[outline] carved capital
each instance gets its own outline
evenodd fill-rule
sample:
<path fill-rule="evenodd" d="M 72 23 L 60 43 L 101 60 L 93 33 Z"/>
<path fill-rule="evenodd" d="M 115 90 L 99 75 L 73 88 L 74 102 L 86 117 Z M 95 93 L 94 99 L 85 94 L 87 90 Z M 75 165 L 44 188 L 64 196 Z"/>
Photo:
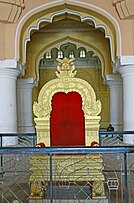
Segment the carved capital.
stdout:
<path fill-rule="evenodd" d="M 113 4 L 115 7 L 120 18 L 123 19 L 134 19 L 134 1 L 130 0 L 113 0 Z"/>
<path fill-rule="evenodd" d="M 0 21 L 8 22 L 9 23 L 13 23 L 17 22 L 17 21 L 19 18 L 22 12 L 22 11 L 24 8 L 25 7 L 24 2 L 23 0 L 17 0 L 19 1 L 14 0 L 10 1 L 12 0 L 9 1 L 9 0 L 2 1 L 0 0 Z"/>

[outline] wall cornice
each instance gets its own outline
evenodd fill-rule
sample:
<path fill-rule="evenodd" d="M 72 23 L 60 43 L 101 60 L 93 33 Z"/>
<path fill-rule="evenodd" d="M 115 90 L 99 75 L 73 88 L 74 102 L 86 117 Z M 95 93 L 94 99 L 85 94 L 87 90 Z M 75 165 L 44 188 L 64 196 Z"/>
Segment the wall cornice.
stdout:
<path fill-rule="evenodd" d="M 113 0 L 113 4 L 115 7 L 120 18 L 123 19 L 134 19 L 134 1 L 132 0 Z"/>
<path fill-rule="evenodd" d="M 0 21 L 2 22 L 9 23 L 13 23 L 17 22 L 25 6 L 24 5 L 24 0 L 17 0 L 19 1 L 13 0 L 0 0 Z"/>
<path fill-rule="evenodd" d="M 118 71 L 123 77 L 132 74 L 130 75 L 134 74 L 134 56 L 123 56 L 121 57 L 115 61 L 115 63 L 113 65 L 113 72 L 117 73 Z"/>

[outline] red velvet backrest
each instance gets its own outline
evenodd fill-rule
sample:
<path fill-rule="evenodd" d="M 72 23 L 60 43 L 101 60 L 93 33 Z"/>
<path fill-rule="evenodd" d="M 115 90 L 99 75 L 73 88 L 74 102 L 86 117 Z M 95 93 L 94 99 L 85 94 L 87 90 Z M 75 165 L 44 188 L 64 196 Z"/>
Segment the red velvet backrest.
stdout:
<path fill-rule="evenodd" d="M 82 99 L 79 93 L 75 92 L 69 92 L 68 94 L 61 92 L 57 92 L 52 98 L 52 111 L 50 117 L 50 134 L 51 146 L 85 146 L 85 123 L 84 114 L 82 110 Z"/>

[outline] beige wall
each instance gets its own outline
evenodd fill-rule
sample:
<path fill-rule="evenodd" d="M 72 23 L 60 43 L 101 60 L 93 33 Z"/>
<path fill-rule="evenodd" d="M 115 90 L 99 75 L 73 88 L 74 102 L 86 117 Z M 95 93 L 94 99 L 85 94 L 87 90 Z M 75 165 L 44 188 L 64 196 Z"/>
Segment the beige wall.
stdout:
<path fill-rule="evenodd" d="M 9 1 L 0 1 L 0 6 L 1 10 L 0 17 L 0 22 L 2 23 L 1 27 L 2 33 L 5 28 L 5 34 L 1 34 L 0 36 L 0 40 L 1 42 L 2 40 L 4 48 L 0 48 L 0 57 L 1 59 L 10 58 L 14 58 L 15 56 L 14 50 L 15 50 L 15 45 L 14 43 L 16 31 L 18 25 L 21 24 L 20 29 L 17 34 L 19 36 L 22 30 L 22 28 L 26 21 L 29 23 L 27 24 L 31 23 L 30 19 L 28 22 L 27 20 L 33 15 L 34 15 L 33 19 L 36 18 L 40 17 L 40 13 L 36 15 L 34 11 L 28 14 L 31 10 L 36 8 L 39 6 L 41 7 L 42 4 L 48 3 L 46 7 L 47 8 L 51 6 L 51 7 L 54 5 L 59 5 L 66 3 L 71 5 L 70 8 L 77 5 L 80 7 L 75 7 L 75 9 L 89 8 L 90 10 L 94 10 L 94 15 L 99 15 L 95 12 L 99 12 L 102 15 L 106 16 L 106 17 L 110 19 L 109 14 L 115 18 L 120 28 L 122 37 L 122 49 L 121 51 L 123 55 L 133 55 L 134 53 L 134 43 L 130 43 L 134 40 L 133 22 L 134 20 L 133 16 L 134 6 L 134 2 L 131 0 L 120 1 L 114 0 L 108 0 L 110 1 L 104 0 L 100 1 L 100 0 L 93 1 L 91 0 L 85 1 L 87 0 L 72 2 L 74 1 L 63 1 L 65 0 L 58 2 L 58 1 L 54 4 L 54 2 L 55 1 L 48 1 L 40 0 L 36 1 L 30 0 L 25 0 L 23 6 L 23 1 L 7 0 Z M 40 12 L 42 8 L 38 8 L 36 12 Z M 80 6 L 79 2 L 83 2 L 84 3 Z M 87 7 L 86 3 L 90 4 Z M 49 3 L 53 2 L 53 4 L 51 5 Z M 23 21 L 23 23 L 22 24 L 19 22 Z M 104 11 L 100 10 L 100 8 L 104 10 Z M 3 55 L 3 49 L 5 53 Z M 89 12 L 89 16 L 90 14 L 92 12 Z M 118 43 L 118 38 L 116 42 Z M 18 55 L 18 59 L 20 58 Z M 111 23 L 115 24 L 114 22 Z M 20 51 L 19 48 L 18 51 Z M 127 13 L 125 12 L 128 11 Z"/>

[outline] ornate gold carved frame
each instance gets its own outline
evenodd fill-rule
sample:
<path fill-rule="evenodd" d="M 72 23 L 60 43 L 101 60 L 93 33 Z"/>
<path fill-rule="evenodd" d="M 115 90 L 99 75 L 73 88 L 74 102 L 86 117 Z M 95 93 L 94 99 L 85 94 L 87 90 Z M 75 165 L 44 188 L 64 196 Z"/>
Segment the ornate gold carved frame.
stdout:
<path fill-rule="evenodd" d="M 34 114 L 36 117 L 35 119 L 37 135 L 37 143 L 41 142 L 45 143 L 46 146 L 50 146 L 50 115 L 52 108 L 51 103 L 53 95 L 58 92 L 63 92 L 67 94 L 69 92 L 76 92 L 80 94 L 82 98 L 82 108 L 84 113 L 85 119 L 85 140 L 86 146 L 90 145 L 92 141 L 98 141 L 98 134 L 100 118 L 101 118 L 99 115 L 101 111 L 101 104 L 100 100 L 96 100 L 96 96 L 94 91 L 90 84 L 84 80 L 77 78 L 73 77 L 75 76 L 77 71 L 75 70 L 74 61 L 76 59 L 70 59 L 64 58 L 63 60 L 59 59 L 56 60 L 58 60 L 58 64 L 56 74 L 57 78 L 50 81 L 43 86 L 39 93 L 38 99 L 38 103 L 34 102 L 33 108 Z"/>

